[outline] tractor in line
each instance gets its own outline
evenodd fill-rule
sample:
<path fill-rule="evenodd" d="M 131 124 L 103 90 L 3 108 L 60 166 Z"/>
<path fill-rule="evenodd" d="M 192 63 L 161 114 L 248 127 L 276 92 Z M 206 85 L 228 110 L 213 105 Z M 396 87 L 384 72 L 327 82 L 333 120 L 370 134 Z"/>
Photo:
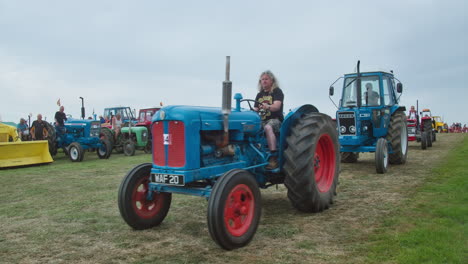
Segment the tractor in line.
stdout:
<path fill-rule="evenodd" d="M 203 197 L 208 200 L 207 224 L 209 232 L 212 238 L 220 247 L 229 250 L 245 246 L 253 239 L 259 223 L 261 214 L 261 195 L 260 190 L 283 183 L 287 189 L 287 195 L 292 205 L 298 210 L 304 212 L 320 212 L 330 207 L 336 194 L 340 165 L 339 147 L 337 133 L 330 116 L 319 112 L 313 105 L 302 105 L 289 112 L 282 123 L 278 139 L 278 155 L 279 167 L 272 169 L 267 168 L 269 158 L 272 154 L 269 150 L 259 114 L 246 105 L 252 99 L 244 99 L 241 94 L 234 94 L 235 107 L 231 107 L 232 93 L 232 84 L 229 78 L 230 60 L 227 56 L 226 69 L 226 79 L 223 83 L 222 107 L 184 106 L 178 105 L 162 107 L 153 117 L 151 129 L 152 135 L 152 162 L 140 164 L 134 168 L 123 178 L 118 191 L 118 205 L 121 216 L 128 225 L 138 230 L 151 228 L 160 225 L 167 215 L 170 208 L 174 193 Z"/>
<path fill-rule="evenodd" d="M 407 122 L 405 113 L 406 107 L 398 105 L 403 88 L 402 83 L 394 76 L 393 72 L 376 71 L 360 72 L 360 61 L 358 61 L 356 73 L 350 73 L 338 78 L 329 88 L 329 97 L 338 109 L 336 113 L 336 119 L 339 138 L 341 157 L 341 162 L 353 163 L 358 161 L 360 152 L 370 152 L 375 153 L 375 164 L 376 172 L 381 174 L 387 172 L 389 164 L 403 164 L 407 161 L 408 143 Z M 335 89 L 333 85 L 340 80 L 344 82 L 338 106 L 332 99 Z"/>

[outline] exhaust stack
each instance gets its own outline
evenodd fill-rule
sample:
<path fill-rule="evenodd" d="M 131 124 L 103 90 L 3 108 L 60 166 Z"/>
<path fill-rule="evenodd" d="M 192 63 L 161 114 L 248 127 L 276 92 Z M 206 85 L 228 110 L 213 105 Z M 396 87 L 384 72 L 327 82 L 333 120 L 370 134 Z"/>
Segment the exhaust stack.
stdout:
<path fill-rule="evenodd" d="M 227 146 L 229 142 L 229 116 L 231 113 L 232 83 L 229 79 L 230 77 L 230 56 L 226 56 L 226 79 L 223 83 L 222 100 L 222 107 L 223 121 L 224 135 L 222 145 L 221 147 Z"/>

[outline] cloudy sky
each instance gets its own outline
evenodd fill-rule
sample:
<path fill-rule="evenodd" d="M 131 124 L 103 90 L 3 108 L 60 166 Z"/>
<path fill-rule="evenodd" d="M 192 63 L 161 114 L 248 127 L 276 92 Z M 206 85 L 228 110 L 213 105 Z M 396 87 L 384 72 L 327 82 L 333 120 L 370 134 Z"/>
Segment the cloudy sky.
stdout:
<path fill-rule="evenodd" d="M 231 77 L 234 93 L 241 92 L 245 98 L 255 98 L 258 74 L 267 69 L 275 73 L 285 94 L 285 110 L 307 103 L 315 105 L 322 112 L 334 116 L 336 109 L 328 97 L 328 87 L 341 75 L 354 71 L 357 60 L 361 60 L 361 69 L 393 70 L 405 88 L 400 102 L 408 108 L 419 100 L 419 108 L 430 108 L 433 114 L 443 116 L 446 122 L 468 123 L 468 114 L 465 110 L 468 94 L 468 1 L 464 0 L 324 1 L 243 1 L 204 0 L 190 1 L 121 1 L 117 0 L 43 1 L 0 0 L 0 116 L 3 121 L 18 122 L 20 117 L 42 113 L 50 122 L 58 108 L 56 102 L 60 98 L 66 113 L 78 118 L 80 114 L 81 101 L 78 97 L 84 97 L 87 115 L 102 114 L 105 107 L 118 106 L 129 106 L 133 109 L 172 104 L 220 106 L 222 82 L 225 76 L 225 55 L 231 55 Z"/>

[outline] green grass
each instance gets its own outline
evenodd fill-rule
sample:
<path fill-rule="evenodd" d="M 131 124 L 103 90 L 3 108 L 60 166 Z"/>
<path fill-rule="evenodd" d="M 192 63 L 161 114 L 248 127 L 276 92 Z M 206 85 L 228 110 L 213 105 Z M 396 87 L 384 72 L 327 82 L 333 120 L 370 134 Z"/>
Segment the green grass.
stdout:
<path fill-rule="evenodd" d="M 412 198 L 408 200 L 397 210 L 395 215 L 385 219 L 380 229 L 371 238 L 372 243 L 364 248 L 363 252 L 370 252 L 367 256 L 367 262 L 384 263 L 468 263 L 468 230 L 467 226 L 468 214 L 468 167 L 466 163 L 468 159 L 468 141 L 465 136 L 464 143 L 454 150 L 442 165 L 432 170 L 432 174 L 423 186 L 419 188 Z"/>
<path fill-rule="evenodd" d="M 151 162 L 151 156 L 140 151 L 132 158 L 114 153 L 109 160 L 100 160 L 95 153 L 86 153 L 82 163 L 72 163 L 60 152 L 52 164 L 46 165 L 0 170 L 0 263 L 269 263 L 467 263 L 467 188 L 468 170 L 464 163 L 468 156 L 468 137 L 460 135 L 444 135 L 429 152 L 411 148 L 410 162 L 403 166 L 392 166 L 387 174 L 376 175 L 372 158 L 362 160 L 357 164 L 342 164 L 343 171 L 340 175 L 340 184 L 336 202 L 330 209 L 318 214 L 300 213 L 290 205 L 284 186 L 262 190 L 262 215 L 256 235 L 249 245 L 238 250 L 226 251 L 219 248 L 209 235 L 207 224 L 207 200 L 199 197 L 174 194 L 169 214 L 160 226 L 148 230 L 136 231 L 126 225 L 119 213 L 117 202 L 117 190 L 125 174 L 138 164 Z M 428 168 L 422 167 L 421 162 L 428 162 Z M 435 153 L 445 161 L 440 162 Z"/>

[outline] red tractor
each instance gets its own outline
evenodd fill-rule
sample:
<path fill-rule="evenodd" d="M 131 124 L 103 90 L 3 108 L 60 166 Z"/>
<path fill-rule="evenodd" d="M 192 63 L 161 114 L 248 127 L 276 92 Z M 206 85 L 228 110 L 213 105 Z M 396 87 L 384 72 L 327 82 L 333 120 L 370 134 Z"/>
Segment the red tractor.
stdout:
<path fill-rule="evenodd" d="M 160 110 L 160 107 L 156 107 L 152 108 L 149 108 L 141 109 L 140 108 L 136 126 L 145 126 L 147 129 L 149 133 L 148 138 L 148 142 L 144 150 L 146 154 L 147 153 L 151 153 L 152 142 L 151 127 L 153 115 L 158 111 Z"/>
<path fill-rule="evenodd" d="M 427 116 L 423 115 L 424 111 L 421 112 L 422 118 L 418 114 L 418 110 L 415 110 L 413 105 L 407 117 L 408 141 L 414 141 L 421 142 L 421 149 L 425 149 L 428 147 L 432 147 L 433 136 L 432 125 L 432 118 Z"/>

